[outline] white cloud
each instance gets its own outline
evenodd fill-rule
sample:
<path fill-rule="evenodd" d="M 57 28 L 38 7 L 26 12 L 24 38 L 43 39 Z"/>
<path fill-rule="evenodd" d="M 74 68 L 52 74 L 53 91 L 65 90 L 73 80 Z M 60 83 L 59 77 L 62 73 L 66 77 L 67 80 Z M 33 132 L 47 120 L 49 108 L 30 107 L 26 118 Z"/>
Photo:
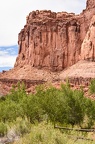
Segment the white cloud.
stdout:
<path fill-rule="evenodd" d="M 16 59 L 16 56 L 12 56 L 8 55 L 7 56 L 3 57 L 5 56 L 0 56 L 0 67 L 13 67 Z"/>
<path fill-rule="evenodd" d="M 17 46 L 12 46 L 8 47 L 0 47 L 0 67 L 13 67 L 17 56 Z"/>
<path fill-rule="evenodd" d="M 26 17 L 31 11 L 39 9 L 39 10 L 44 9 L 49 9 L 53 11 L 63 11 L 74 12 L 78 13 L 82 11 L 83 7 L 84 9 L 85 7 L 86 0 L 67 0 L 0 0 L 1 4 L 0 2 L 0 45 L 10 45 L 17 44 L 18 38 L 18 34 L 20 31 L 24 26 L 26 22 Z"/>
<path fill-rule="evenodd" d="M 3 56 L 4 56 L 9 53 L 6 51 L 0 51 L 0 57 Z"/>

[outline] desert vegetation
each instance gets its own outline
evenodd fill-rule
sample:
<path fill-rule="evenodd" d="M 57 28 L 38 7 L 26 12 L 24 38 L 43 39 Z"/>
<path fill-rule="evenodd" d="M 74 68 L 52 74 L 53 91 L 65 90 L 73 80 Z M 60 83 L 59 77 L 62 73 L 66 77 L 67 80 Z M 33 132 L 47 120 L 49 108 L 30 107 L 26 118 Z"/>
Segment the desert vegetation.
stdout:
<path fill-rule="evenodd" d="M 39 143 L 44 144 L 48 143 L 49 144 L 65 144 L 74 143 L 75 140 L 77 144 L 78 143 L 81 141 L 78 139 L 80 136 L 85 138 L 79 138 L 82 139 L 81 143 L 86 143 L 86 139 L 88 139 L 88 143 L 93 143 L 92 139 L 89 139 L 93 133 L 95 125 L 95 101 L 85 97 L 84 94 L 82 87 L 81 86 L 79 90 L 75 90 L 71 89 L 70 85 L 68 82 L 65 84 L 61 84 L 60 89 L 55 88 L 51 85 L 47 86 L 48 85 L 40 85 L 36 87 L 36 90 L 35 94 L 27 94 L 25 90 L 25 85 L 22 83 L 21 85 L 19 82 L 17 87 L 13 86 L 9 94 L 6 96 L 0 98 L 0 137 L 4 137 L 5 136 L 10 137 L 17 136 L 18 140 L 12 143 L 17 144 L 35 144 Z M 85 133 L 81 132 L 79 133 L 74 131 L 75 128 L 80 129 L 93 129 L 92 133 L 87 135 L 86 131 Z M 94 94 L 95 92 L 95 80 L 93 80 L 90 84 L 89 89 L 89 93 Z M 62 127 L 74 129 L 72 131 L 60 129 L 61 128 L 57 129 L 57 126 Z"/>

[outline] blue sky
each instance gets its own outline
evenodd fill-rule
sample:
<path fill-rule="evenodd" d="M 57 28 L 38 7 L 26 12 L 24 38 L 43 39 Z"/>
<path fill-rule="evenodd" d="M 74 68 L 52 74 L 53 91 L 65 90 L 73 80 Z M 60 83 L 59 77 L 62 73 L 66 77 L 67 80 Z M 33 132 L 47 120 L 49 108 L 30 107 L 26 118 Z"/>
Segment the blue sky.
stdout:
<path fill-rule="evenodd" d="M 18 46 L 17 45 L 14 45 L 10 46 L 0 46 L 0 72 L 3 70 L 7 70 L 13 67 L 17 56 L 18 50 Z"/>
<path fill-rule="evenodd" d="M 85 10 L 86 4 L 86 0 L 49 0 L 12 0 L 2 0 L 0 4 L 0 67 L 2 67 L 5 69 L 8 67 L 13 67 L 18 51 L 17 48 L 18 34 L 20 31 L 24 26 L 26 22 L 26 17 L 29 13 L 30 12 L 34 10 L 46 10 L 44 9 L 51 10 L 57 12 L 65 11 L 70 12 L 74 12 L 77 14 L 79 14 L 84 8 Z"/>

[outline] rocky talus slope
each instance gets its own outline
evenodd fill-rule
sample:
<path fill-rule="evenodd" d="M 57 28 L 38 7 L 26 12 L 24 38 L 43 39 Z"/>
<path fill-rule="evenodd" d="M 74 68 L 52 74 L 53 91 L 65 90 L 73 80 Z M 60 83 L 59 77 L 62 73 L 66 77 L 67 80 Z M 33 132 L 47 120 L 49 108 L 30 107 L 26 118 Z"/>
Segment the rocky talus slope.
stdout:
<path fill-rule="evenodd" d="M 81 84 L 88 85 L 88 84 L 91 79 L 91 78 L 95 78 L 95 62 L 94 64 L 95 58 L 95 1 L 93 0 L 87 0 L 86 7 L 86 9 L 82 11 L 79 15 L 75 15 L 74 13 L 60 12 L 56 13 L 49 10 L 47 11 L 48 10 L 38 11 L 40 10 L 30 12 L 26 19 L 26 24 L 19 34 L 18 37 L 19 52 L 13 69 L 7 72 L 1 73 L 0 76 L 0 80 L 1 84 L 7 85 L 9 88 L 13 83 L 17 83 L 18 80 L 23 81 L 28 84 L 27 85 L 27 89 L 30 83 L 31 86 L 38 84 L 46 82 L 59 82 L 63 81 L 68 77 L 70 81 L 76 85 L 77 84 Z"/>

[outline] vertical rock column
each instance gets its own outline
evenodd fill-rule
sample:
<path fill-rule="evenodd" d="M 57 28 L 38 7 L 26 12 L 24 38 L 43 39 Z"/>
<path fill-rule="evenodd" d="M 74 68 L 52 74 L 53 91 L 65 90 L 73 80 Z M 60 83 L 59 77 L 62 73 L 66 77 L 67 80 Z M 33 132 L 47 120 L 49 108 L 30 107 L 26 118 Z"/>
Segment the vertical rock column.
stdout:
<path fill-rule="evenodd" d="M 87 33 L 81 47 L 81 59 L 90 60 L 91 61 L 95 61 L 95 15 L 94 15 L 91 21 L 88 32 Z"/>

